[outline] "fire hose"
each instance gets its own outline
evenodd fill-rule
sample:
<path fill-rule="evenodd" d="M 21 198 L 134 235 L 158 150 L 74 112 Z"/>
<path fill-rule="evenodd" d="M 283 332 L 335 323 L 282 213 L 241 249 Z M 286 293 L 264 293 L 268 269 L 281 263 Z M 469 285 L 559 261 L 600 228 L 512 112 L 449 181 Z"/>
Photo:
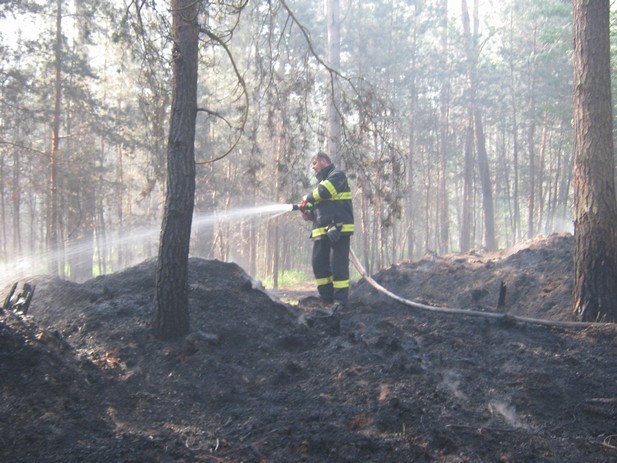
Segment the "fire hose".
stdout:
<path fill-rule="evenodd" d="M 412 301 L 401 297 L 393 293 L 374 280 L 366 271 L 357 257 L 354 251 L 350 247 L 350 260 L 354 266 L 367 283 L 380 293 L 402 304 L 412 308 L 437 313 L 443 313 L 495 319 L 507 322 L 519 322 L 546 326 L 582 328 L 604 326 L 617 327 L 616 323 L 594 322 L 585 322 L 567 321 L 549 320 L 526 317 L 506 313 L 488 312 L 457 308 L 443 307 L 432 306 Z M 313 207 L 304 200 L 300 204 L 292 205 L 292 210 L 298 210 L 303 213 L 310 212 Z"/>
<path fill-rule="evenodd" d="M 594 326 L 606 326 L 617 327 L 617 324 L 611 323 L 586 322 L 564 321 L 557 321 L 518 316 L 506 313 L 484 312 L 466 309 L 432 306 L 415 302 L 401 297 L 393 293 L 382 286 L 369 276 L 352 249 L 350 249 L 350 260 L 366 282 L 380 293 L 412 308 L 441 313 L 455 314 L 476 317 L 492 318 L 506 322 L 520 322 L 548 326 L 567 327 L 584 328 Z"/>

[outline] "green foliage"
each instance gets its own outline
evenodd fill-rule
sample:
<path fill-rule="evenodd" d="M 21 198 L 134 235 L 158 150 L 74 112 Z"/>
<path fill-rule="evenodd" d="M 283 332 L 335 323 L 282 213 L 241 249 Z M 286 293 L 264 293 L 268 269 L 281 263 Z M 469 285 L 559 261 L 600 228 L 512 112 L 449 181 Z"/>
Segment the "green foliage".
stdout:
<path fill-rule="evenodd" d="M 305 287 L 313 282 L 313 276 L 299 270 L 289 270 L 283 272 L 278 275 L 278 282 L 279 288 L 286 289 L 293 289 L 301 287 Z M 273 280 L 272 276 L 268 275 L 262 278 L 258 278 L 266 288 L 273 288 Z"/>

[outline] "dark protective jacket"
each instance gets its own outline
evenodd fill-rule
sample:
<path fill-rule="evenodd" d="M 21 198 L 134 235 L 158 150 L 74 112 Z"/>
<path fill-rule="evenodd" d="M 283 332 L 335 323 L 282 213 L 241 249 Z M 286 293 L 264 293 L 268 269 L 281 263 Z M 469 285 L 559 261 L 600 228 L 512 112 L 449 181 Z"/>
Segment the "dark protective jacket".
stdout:
<path fill-rule="evenodd" d="M 315 189 L 307 196 L 307 201 L 313 205 L 313 226 L 311 236 L 314 239 L 321 239 L 327 236 L 329 226 L 335 225 L 342 235 L 351 235 L 354 231 L 354 220 L 352 202 L 352 195 L 347 178 L 344 172 L 336 168 L 333 163 L 323 169 L 316 175 L 319 182 Z"/>

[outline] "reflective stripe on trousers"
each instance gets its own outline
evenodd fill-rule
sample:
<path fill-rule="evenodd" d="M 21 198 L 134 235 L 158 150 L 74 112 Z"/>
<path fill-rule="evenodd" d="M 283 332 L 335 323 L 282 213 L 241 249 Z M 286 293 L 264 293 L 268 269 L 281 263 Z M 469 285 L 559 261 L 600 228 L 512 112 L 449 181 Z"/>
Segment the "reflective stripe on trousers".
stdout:
<path fill-rule="evenodd" d="M 347 303 L 349 287 L 349 259 L 350 239 L 350 235 L 343 235 L 336 243 L 332 243 L 327 239 L 320 239 L 314 240 L 313 246 L 312 265 L 315 278 L 318 283 L 318 290 L 321 297 L 326 300 L 334 300 L 338 302 Z"/>

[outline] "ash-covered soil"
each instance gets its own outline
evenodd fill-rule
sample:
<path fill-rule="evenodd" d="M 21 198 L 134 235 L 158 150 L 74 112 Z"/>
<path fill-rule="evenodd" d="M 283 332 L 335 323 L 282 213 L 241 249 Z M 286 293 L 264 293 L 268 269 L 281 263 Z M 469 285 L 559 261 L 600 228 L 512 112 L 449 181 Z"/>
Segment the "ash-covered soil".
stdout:
<path fill-rule="evenodd" d="M 125 271 L 77 284 L 50 278 L 35 278 L 36 290 L 28 317 L 5 312 L 0 315 L 0 462 L 570 462 L 617 462 L 617 329 L 612 327 L 562 328 L 422 311 L 387 299 L 362 282 L 353 287 L 350 306 L 332 317 L 324 317 L 311 306 L 291 306 L 275 301 L 234 264 L 194 259 L 190 261 L 191 335 L 174 343 L 158 341 L 150 335 L 155 263 L 151 260 Z M 498 253 L 471 253 L 428 258 L 398 265 L 377 274 L 375 279 L 399 296 L 427 304 L 494 312 L 501 281 L 507 283 L 506 309 L 513 314 L 553 320 L 574 320 L 571 311 L 573 237 L 569 235 L 550 235 Z"/>

